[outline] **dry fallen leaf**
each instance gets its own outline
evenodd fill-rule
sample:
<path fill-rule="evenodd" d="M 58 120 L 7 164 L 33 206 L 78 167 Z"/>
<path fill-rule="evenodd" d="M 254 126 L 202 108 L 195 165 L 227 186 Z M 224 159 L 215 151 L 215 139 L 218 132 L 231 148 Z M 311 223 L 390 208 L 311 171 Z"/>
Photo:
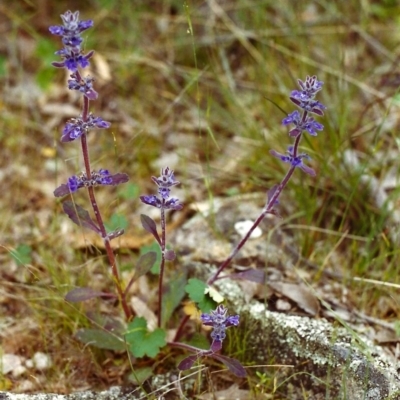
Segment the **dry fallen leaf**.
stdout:
<path fill-rule="evenodd" d="M 153 331 L 157 326 L 157 318 L 155 314 L 148 306 L 143 300 L 136 296 L 132 296 L 131 300 L 130 301 L 131 306 L 138 317 L 142 317 L 146 319 L 149 331 Z"/>
<path fill-rule="evenodd" d="M 227 389 L 214 392 L 210 393 L 207 393 L 197 396 L 198 399 L 205 400 L 246 400 L 255 399 L 254 395 L 248 390 L 239 389 L 239 386 L 236 384 L 234 384 Z M 261 400 L 261 396 L 257 398 Z"/>
<path fill-rule="evenodd" d="M 268 285 L 277 292 L 281 294 L 291 300 L 296 302 L 299 307 L 311 315 L 317 315 L 319 311 L 319 303 L 317 299 L 308 287 L 301 283 L 295 284 L 291 283 L 275 282 L 269 282 Z"/>

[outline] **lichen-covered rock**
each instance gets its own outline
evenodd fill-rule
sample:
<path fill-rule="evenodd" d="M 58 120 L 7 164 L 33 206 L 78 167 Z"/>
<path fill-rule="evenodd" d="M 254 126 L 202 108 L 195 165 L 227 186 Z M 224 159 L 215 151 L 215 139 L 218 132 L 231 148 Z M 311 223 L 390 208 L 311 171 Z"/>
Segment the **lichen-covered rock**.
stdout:
<path fill-rule="evenodd" d="M 271 312 L 266 309 L 265 305 L 257 301 L 252 301 L 246 304 L 240 287 L 234 282 L 223 280 L 218 285 L 220 290 L 246 322 L 244 323 L 250 328 L 249 333 L 246 337 L 246 357 L 250 357 L 257 364 L 270 364 L 271 359 L 276 364 L 292 365 L 294 367 L 286 369 L 288 376 L 297 376 L 291 379 L 292 383 L 298 382 L 300 386 L 310 390 L 310 395 L 324 394 L 324 398 L 350 400 L 375 400 L 400 399 L 400 377 L 393 365 L 391 360 L 386 359 L 383 355 L 383 351 L 369 340 L 350 330 L 340 326 L 335 327 L 323 319 L 318 319 L 287 315 L 282 313 Z"/>
<path fill-rule="evenodd" d="M 125 390 L 119 387 L 112 387 L 105 391 L 100 392 L 86 391 L 82 392 L 78 392 L 71 394 L 67 395 L 51 394 L 52 393 L 46 394 L 42 393 L 36 394 L 16 394 L 4 392 L 0 392 L 0 400 L 135 400 L 143 397 L 140 396 L 135 392 L 131 390 Z"/>

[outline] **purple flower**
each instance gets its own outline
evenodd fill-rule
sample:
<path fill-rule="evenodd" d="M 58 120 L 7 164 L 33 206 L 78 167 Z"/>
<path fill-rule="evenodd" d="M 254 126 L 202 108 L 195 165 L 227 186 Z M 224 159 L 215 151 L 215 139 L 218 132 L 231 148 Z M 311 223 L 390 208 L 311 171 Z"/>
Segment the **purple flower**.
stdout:
<path fill-rule="evenodd" d="M 299 135 L 302 131 L 306 131 L 313 136 L 317 136 L 317 130 L 323 130 L 324 126 L 313 119 L 315 118 L 306 116 L 305 120 L 303 122 L 304 116 L 302 118 L 299 111 L 296 110 L 283 119 L 282 122 L 283 125 L 287 125 L 292 123 L 296 126 L 289 133 L 290 136 L 295 137 Z"/>
<path fill-rule="evenodd" d="M 61 62 L 53 62 L 52 65 L 58 68 L 66 68 L 74 72 L 77 71 L 78 67 L 84 68 L 90 65 L 88 60 L 93 56 L 94 52 L 95 51 L 91 51 L 85 55 L 77 53 L 70 49 L 66 48 L 59 50 L 54 54 L 59 55 L 65 60 Z"/>
<path fill-rule="evenodd" d="M 168 209 L 172 209 L 177 211 L 182 210 L 183 206 L 179 199 L 175 198 L 169 198 L 165 203 L 165 208 Z"/>
<path fill-rule="evenodd" d="M 293 153 L 293 148 L 294 147 L 290 146 L 287 151 L 288 155 L 285 155 L 278 152 L 274 150 L 270 150 L 270 154 L 277 158 L 286 163 L 290 163 L 293 167 L 297 167 L 299 168 L 308 174 L 312 176 L 316 175 L 315 171 L 311 168 L 303 164 L 303 159 L 305 159 L 310 160 L 311 158 L 305 153 L 297 154 L 295 157 Z"/>
<path fill-rule="evenodd" d="M 89 76 L 83 78 L 76 72 L 75 72 L 70 75 L 71 79 L 68 80 L 68 88 L 71 90 L 75 90 L 79 91 L 85 95 L 89 100 L 93 100 L 97 99 L 98 95 L 96 91 L 93 88 L 93 84 L 94 78 L 93 78 Z"/>
<path fill-rule="evenodd" d="M 326 108 L 323 104 L 318 101 L 307 98 L 304 97 L 303 92 L 295 91 L 294 90 L 291 94 L 290 99 L 292 102 L 301 108 L 308 112 L 311 112 L 321 116 L 323 116 L 323 112 Z"/>
<path fill-rule="evenodd" d="M 301 118 L 300 112 L 297 110 L 296 110 L 283 119 L 282 122 L 283 125 L 287 125 L 292 123 L 296 125 L 296 126 L 300 124 Z"/>
<path fill-rule="evenodd" d="M 316 121 L 315 121 L 313 117 L 307 117 L 305 122 L 301 125 L 301 129 L 305 130 L 306 131 L 311 135 L 313 136 L 317 136 L 317 130 L 322 131 L 324 127 L 323 125 Z"/>
<path fill-rule="evenodd" d="M 180 210 L 183 208 L 183 204 L 176 198 L 170 198 L 170 188 L 179 184 L 180 182 L 175 179 L 174 175 L 174 171 L 169 169 L 169 167 L 161 169 L 161 176 L 157 178 L 157 177 L 152 176 L 152 180 L 158 187 L 158 192 L 160 197 L 153 195 L 146 195 L 140 196 L 140 200 L 144 203 L 151 206 L 161 209 L 165 209 Z"/>
<path fill-rule="evenodd" d="M 79 34 L 85 30 L 93 26 L 93 21 L 89 20 L 79 21 L 79 11 L 75 11 L 73 14 L 70 10 L 60 16 L 63 22 L 64 26 L 51 26 L 49 29 L 52 34 L 66 37 L 69 36 L 73 36 Z"/>
<path fill-rule="evenodd" d="M 92 20 L 79 21 L 79 11 L 73 12 L 68 11 L 61 16 L 64 26 L 51 26 L 49 30 L 53 35 L 62 36 L 62 42 L 65 47 L 55 53 L 63 58 L 63 62 L 53 62 L 52 65 L 56 67 L 62 68 L 64 67 L 72 71 L 77 71 L 78 67 L 84 68 L 89 65 L 89 60 L 92 56 L 94 52 L 92 51 L 85 55 L 82 54 L 81 48 L 81 44 L 83 40 L 81 37 L 81 33 L 94 25 Z"/>
<path fill-rule="evenodd" d="M 322 116 L 323 112 L 326 108 L 323 104 L 318 101 L 314 100 L 316 93 L 322 88 L 323 82 L 317 80 L 316 76 L 307 76 L 305 81 L 298 80 L 299 85 L 302 90 L 295 90 L 291 92 L 290 99 L 292 102 L 307 112 L 311 112 Z"/>
<path fill-rule="evenodd" d="M 307 76 L 305 81 L 304 82 L 299 79 L 298 78 L 298 83 L 302 90 L 307 92 L 311 95 L 313 96 L 321 89 L 323 85 L 323 81 L 318 81 L 316 76 Z"/>
<path fill-rule="evenodd" d="M 222 342 L 226 336 L 226 328 L 233 326 L 238 326 L 239 322 L 239 315 L 229 316 L 227 314 L 227 309 L 221 303 L 216 309 L 212 311 L 208 314 L 203 313 L 200 317 L 201 320 L 204 325 L 213 327 L 213 330 L 211 334 L 213 341 L 211 348 L 214 352 L 218 350 L 222 347 Z"/>
<path fill-rule="evenodd" d="M 58 187 L 54 192 L 55 197 L 61 197 L 77 191 L 79 189 L 83 187 L 87 187 L 103 185 L 116 185 L 127 182 L 129 179 L 128 175 L 123 173 L 117 173 L 113 175 L 106 169 L 100 169 L 97 171 L 92 171 L 89 179 L 85 172 L 78 176 L 74 175 L 68 178 L 67 184 L 63 184 Z"/>
<path fill-rule="evenodd" d="M 84 122 L 81 117 L 77 118 L 73 118 L 69 120 L 66 124 L 62 132 L 61 142 L 69 142 L 74 140 L 80 137 L 85 134 L 87 134 L 90 129 L 97 128 L 101 129 L 110 127 L 110 122 L 105 121 L 100 117 L 96 117 L 90 113 L 88 117 L 87 121 Z"/>
<path fill-rule="evenodd" d="M 174 171 L 169 169 L 169 167 L 168 167 L 161 169 L 161 176 L 157 178 L 153 176 L 152 179 L 158 186 L 164 188 L 168 188 L 172 186 L 178 185 L 180 182 L 175 180 L 174 173 Z"/>
<path fill-rule="evenodd" d="M 67 184 L 68 188 L 71 193 L 76 191 L 81 187 L 83 187 L 83 185 L 81 181 L 78 177 L 74 175 L 69 178 Z"/>
<path fill-rule="evenodd" d="M 157 196 L 153 195 L 143 195 L 139 197 L 142 202 L 146 204 L 157 208 L 161 208 L 162 203 L 160 199 Z"/>
<path fill-rule="evenodd" d="M 170 194 L 170 189 L 165 187 L 159 187 L 158 191 L 160 195 L 163 199 L 168 199 Z"/>

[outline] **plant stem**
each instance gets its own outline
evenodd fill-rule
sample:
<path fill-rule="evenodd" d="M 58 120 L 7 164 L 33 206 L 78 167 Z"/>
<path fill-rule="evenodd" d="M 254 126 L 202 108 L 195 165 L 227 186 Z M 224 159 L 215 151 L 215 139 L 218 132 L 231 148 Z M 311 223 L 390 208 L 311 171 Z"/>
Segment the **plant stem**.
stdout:
<path fill-rule="evenodd" d="M 163 284 L 163 280 L 165 265 L 165 258 L 166 238 L 166 234 L 165 211 L 164 207 L 165 201 L 163 197 L 162 201 L 161 212 L 161 256 L 160 273 L 159 277 L 158 300 L 158 327 L 161 327 L 162 321 L 162 304 Z"/>
<path fill-rule="evenodd" d="M 206 350 L 194 347 L 185 343 L 177 342 L 167 342 L 167 345 L 171 347 L 175 347 L 184 349 L 192 352 L 197 353 L 202 356 L 205 356 L 210 355 L 214 353 L 212 350 Z"/>
<path fill-rule="evenodd" d="M 115 255 L 112 249 L 106 230 L 101 213 L 96 200 L 94 190 L 92 186 L 87 187 L 92 208 L 96 218 L 96 220 L 100 229 L 109 262 L 118 294 L 119 299 L 122 305 L 126 319 L 128 320 L 132 317 L 132 313 L 127 303 L 125 294 L 123 290 L 116 262 Z M 89 180 L 91 179 L 91 168 L 88 147 L 86 133 L 81 136 L 81 146 L 85 167 L 86 175 Z M 85 95 L 83 97 L 82 121 L 87 121 L 89 114 L 89 100 Z"/>
<path fill-rule="evenodd" d="M 281 182 L 277 187 L 275 191 L 263 209 L 261 213 L 255 221 L 246 234 L 237 245 L 225 261 L 221 264 L 216 272 L 208 279 L 207 284 L 210 285 L 214 283 L 218 278 L 219 274 L 229 265 L 232 260 L 240 250 L 245 244 L 255 229 L 261 222 L 265 217 L 266 215 L 271 213 L 275 204 L 283 190 L 286 186 L 293 174 L 296 167 L 292 165 Z M 295 141 L 293 153 L 297 156 L 297 150 L 301 139 L 302 133 L 296 137 Z"/>
<path fill-rule="evenodd" d="M 187 322 L 189 321 L 190 317 L 191 316 L 187 315 L 181 320 L 181 322 L 177 330 L 175 335 L 174 340 L 175 341 L 179 340 L 179 339 L 182 335 L 183 329 Z"/>

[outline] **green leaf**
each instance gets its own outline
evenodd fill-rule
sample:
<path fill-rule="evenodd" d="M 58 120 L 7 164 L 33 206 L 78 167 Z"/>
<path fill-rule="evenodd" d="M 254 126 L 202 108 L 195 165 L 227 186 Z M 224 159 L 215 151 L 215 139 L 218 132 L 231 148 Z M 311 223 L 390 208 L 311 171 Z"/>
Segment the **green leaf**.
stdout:
<path fill-rule="evenodd" d="M 395 321 L 394 323 L 394 327 L 395 333 L 397 337 L 400 337 L 400 323 L 399 321 Z"/>
<path fill-rule="evenodd" d="M 142 367 L 144 368 L 140 368 L 133 370 L 131 374 L 129 374 L 128 379 L 131 382 L 136 385 L 139 385 L 144 384 L 142 383 L 153 375 L 153 369 L 150 367 Z"/>
<path fill-rule="evenodd" d="M 75 335 L 78 340 L 86 344 L 89 344 L 93 346 L 98 348 L 112 350 L 117 351 L 121 351 L 126 350 L 126 346 L 122 338 L 103 330 L 95 329 L 84 328 L 78 330 Z"/>
<path fill-rule="evenodd" d="M 140 192 L 140 189 L 138 185 L 134 183 L 128 183 L 125 185 L 121 186 L 121 187 L 118 191 L 118 195 L 125 200 L 132 200 L 137 198 Z"/>
<path fill-rule="evenodd" d="M 14 259 L 18 266 L 29 264 L 33 261 L 31 256 L 32 252 L 32 248 L 28 245 L 24 244 L 20 244 L 22 245 L 18 245 L 18 247 L 10 252 L 12 258 Z"/>
<path fill-rule="evenodd" d="M 185 290 L 188 294 L 190 299 L 197 303 L 199 308 L 202 312 L 207 313 L 216 308 L 217 304 L 210 296 L 206 291 L 208 287 L 206 283 L 195 278 L 193 278 L 188 281 L 189 283 L 185 286 Z"/>
<path fill-rule="evenodd" d="M 54 54 L 57 49 L 56 42 L 52 40 L 46 34 L 46 37 L 39 37 L 36 42 L 35 55 L 39 61 L 41 59 L 41 66 L 37 73 L 35 77 L 36 81 L 40 87 L 45 90 L 54 82 L 54 78 L 57 72 L 55 68 L 51 66 L 51 63 L 57 59 L 54 58 Z"/>
<path fill-rule="evenodd" d="M 123 229 L 125 230 L 128 226 L 128 222 L 127 218 L 123 215 L 119 214 L 113 214 L 111 217 L 109 222 L 105 224 L 107 231 L 113 231 L 119 229 Z"/>
<path fill-rule="evenodd" d="M 149 252 L 155 252 L 157 256 L 156 260 L 153 266 L 150 270 L 151 274 L 157 275 L 159 274 L 161 259 L 161 251 L 160 246 L 156 243 L 158 242 L 154 242 L 150 245 L 142 246 L 140 250 L 140 255 L 142 255 Z"/>
<path fill-rule="evenodd" d="M 182 273 L 177 274 L 168 284 L 163 294 L 162 309 L 162 326 L 165 326 L 166 322 L 171 318 L 172 314 L 182 300 L 185 294 L 186 274 Z"/>
<path fill-rule="evenodd" d="M 187 343 L 188 344 L 194 347 L 206 350 L 210 349 L 210 343 L 209 341 L 204 335 L 197 332 L 196 331 Z"/>
<path fill-rule="evenodd" d="M 5 77 L 6 73 L 6 62 L 7 60 L 5 56 L 0 55 L 0 78 L 1 78 Z"/>
<path fill-rule="evenodd" d="M 135 267 L 134 275 L 134 279 L 138 279 L 140 277 L 144 275 L 152 268 L 153 268 L 155 263 L 157 259 L 157 253 L 153 251 L 151 251 L 141 255 Z"/>
<path fill-rule="evenodd" d="M 207 287 L 206 283 L 195 278 L 190 278 L 192 279 L 189 279 L 188 283 L 185 288 L 185 290 L 188 294 L 191 300 L 192 300 L 197 303 L 198 303 L 204 300 L 205 294 L 205 290 Z"/>
<path fill-rule="evenodd" d="M 41 68 L 36 74 L 35 79 L 40 88 L 44 90 L 47 90 L 52 82 L 54 82 L 54 80 L 56 75 L 56 71 L 52 68 Z"/>
<path fill-rule="evenodd" d="M 153 358 L 160 352 L 160 349 L 166 345 L 166 339 L 165 341 L 166 334 L 165 330 L 158 328 L 151 332 L 148 331 L 146 320 L 142 317 L 135 317 L 133 321 L 128 324 L 127 332 L 125 338 L 131 352 L 134 356 L 140 358 L 146 355 Z"/>

